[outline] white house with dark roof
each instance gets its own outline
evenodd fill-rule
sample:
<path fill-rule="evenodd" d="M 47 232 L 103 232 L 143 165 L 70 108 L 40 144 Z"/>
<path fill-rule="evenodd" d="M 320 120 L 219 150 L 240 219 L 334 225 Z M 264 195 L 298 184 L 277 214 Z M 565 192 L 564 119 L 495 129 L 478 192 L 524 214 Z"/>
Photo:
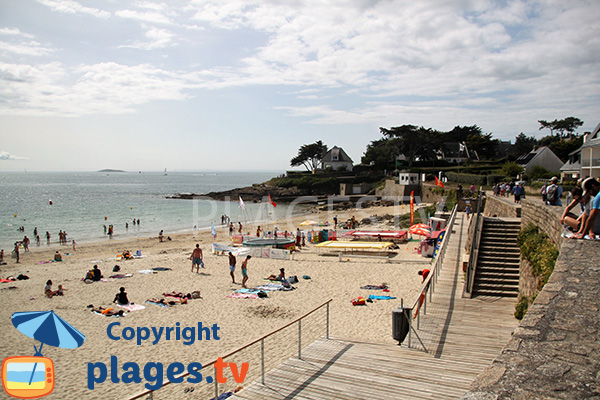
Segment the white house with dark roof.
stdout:
<path fill-rule="evenodd" d="M 558 173 L 564 164 L 560 159 L 548 146 L 543 146 L 533 150 L 529 153 L 521 155 L 516 161 L 516 163 L 523 167 L 526 174 L 529 174 L 534 166 L 540 166 L 553 173 Z"/>
<path fill-rule="evenodd" d="M 332 168 L 335 171 L 342 170 L 351 171 L 353 167 L 353 162 L 352 160 L 343 149 L 335 146 L 328 151 L 324 154 L 321 160 L 321 167 L 324 169 Z"/>
<path fill-rule="evenodd" d="M 597 179 L 600 178 L 600 122 L 592 132 L 584 137 L 584 143 L 582 144 L 580 157 L 581 161 L 581 178 L 593 177 Z"/>

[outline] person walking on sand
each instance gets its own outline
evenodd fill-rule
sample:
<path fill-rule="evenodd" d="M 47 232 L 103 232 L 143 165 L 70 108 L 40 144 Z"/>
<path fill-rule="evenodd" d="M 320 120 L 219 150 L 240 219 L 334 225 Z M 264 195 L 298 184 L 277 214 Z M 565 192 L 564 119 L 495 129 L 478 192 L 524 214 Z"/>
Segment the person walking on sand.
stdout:
<path fill-rule="evenodd" d="M 15 259 L 16 257 L 16 263 L 19 263 L 20 261 L 19 247 L 19 243 L 17 242 L 15 242 L 15 247 L 13 252 L 14 256 Z"/>
<path fill-rule="evenodd" d="M 251 257 L 252 256 L 248 255 L 242 264 L 241 269 L 243 279 L 242 282 L 242 286 L 243 288 L 247 288 L 246 283 L 248 279 L 247 270 L 247 264 L 249 259 L 251 259 Z"/>
<path fill-rule="evenodd" d="M 229 252 L 228 256 L 229 258 L 229 265 L 230 275 L 232 279 L 232 283 L 236 285 L 234 273 L 236 266 L 236 257 L 231 253 L 233 252 Z"/>
<path fill-rule="evenodd" d="M 200 272 L 199 271 L 199 269 L 200 265 L 203 269 L 204 267 L 203 258 L 203 254 L 201 249 L 200 248 L 199 244 L 196 244 L 196 248 L 194 249 L 190 258 L 192 261 L 192 271 L 191 269 L 192 273 L 194 269 L 194 266 L 196 266 L 196 273 Z"/>
<path fill-rule="evenodd" d="M 24 236 L 23 243 L 24 251 L 26 252 L 30 251 L 29 250 L 30 239 L 26 236 Z"/>
<path fill-rule="evenodd" d="M 50 245 L 51 235 L 48 231 L 46 233 L 47 245 Z"/>
<path fill-rule="evenodd" d="M 76 251 L 76 248 L 77 244 L 75 240 L 73 240 L 72 243 L 73 251 Z"/>

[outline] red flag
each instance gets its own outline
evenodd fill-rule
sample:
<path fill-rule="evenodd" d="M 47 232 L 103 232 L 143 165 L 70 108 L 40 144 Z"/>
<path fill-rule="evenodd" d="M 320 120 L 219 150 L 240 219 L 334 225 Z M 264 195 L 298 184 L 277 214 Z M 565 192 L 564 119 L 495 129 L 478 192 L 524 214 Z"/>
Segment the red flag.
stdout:
<path fill-rule="evenodd" d="M 436 176 L 435 179 L 435 185 L 440 187 L 443 188 L 444 188 L 444 185 L 441 180 L 439 180 Z"/>
<path fill-rule="evenodd" d="M 414 222 L 414 191 L 411 191 L 410 198 L 410 225 L 412 226 Z"/>
<path fill-rule="evenodd" d="M 277 205 L 274 201 L 272 201 L 270 194 L 268 195 L 269 203 L 274 207 L 278 206 Z"/>

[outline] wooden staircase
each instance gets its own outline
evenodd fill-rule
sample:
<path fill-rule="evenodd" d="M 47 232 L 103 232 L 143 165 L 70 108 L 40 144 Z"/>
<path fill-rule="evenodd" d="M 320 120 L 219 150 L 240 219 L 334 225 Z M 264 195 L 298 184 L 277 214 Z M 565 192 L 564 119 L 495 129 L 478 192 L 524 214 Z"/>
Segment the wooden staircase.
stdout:
<path fill-rule="evenodd" d="M 474 296 L 490 296 L 517 297 L 519 290 L 519 273 L 520 253 L 516 241 L 520 228 L 520 219 L 512 218 L 491 218 L 485 217 L 483 224 L 473 290 Z"/>

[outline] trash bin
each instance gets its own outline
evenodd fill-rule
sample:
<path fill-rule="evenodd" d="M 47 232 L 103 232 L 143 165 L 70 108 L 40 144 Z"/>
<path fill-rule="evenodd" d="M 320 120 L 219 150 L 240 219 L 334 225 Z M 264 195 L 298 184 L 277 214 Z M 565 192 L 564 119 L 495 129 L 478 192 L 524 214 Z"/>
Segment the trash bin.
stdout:
<path fill-rule="evenodd" d="M 409 319 L 411 315 L 412 311 L 410 308 L 404 307 L 402 306 L 392 311 L 392 336 L 394 340 L 398 340 L 401 345 L 408 333 L 410 328 L 409 323 Z"/>

